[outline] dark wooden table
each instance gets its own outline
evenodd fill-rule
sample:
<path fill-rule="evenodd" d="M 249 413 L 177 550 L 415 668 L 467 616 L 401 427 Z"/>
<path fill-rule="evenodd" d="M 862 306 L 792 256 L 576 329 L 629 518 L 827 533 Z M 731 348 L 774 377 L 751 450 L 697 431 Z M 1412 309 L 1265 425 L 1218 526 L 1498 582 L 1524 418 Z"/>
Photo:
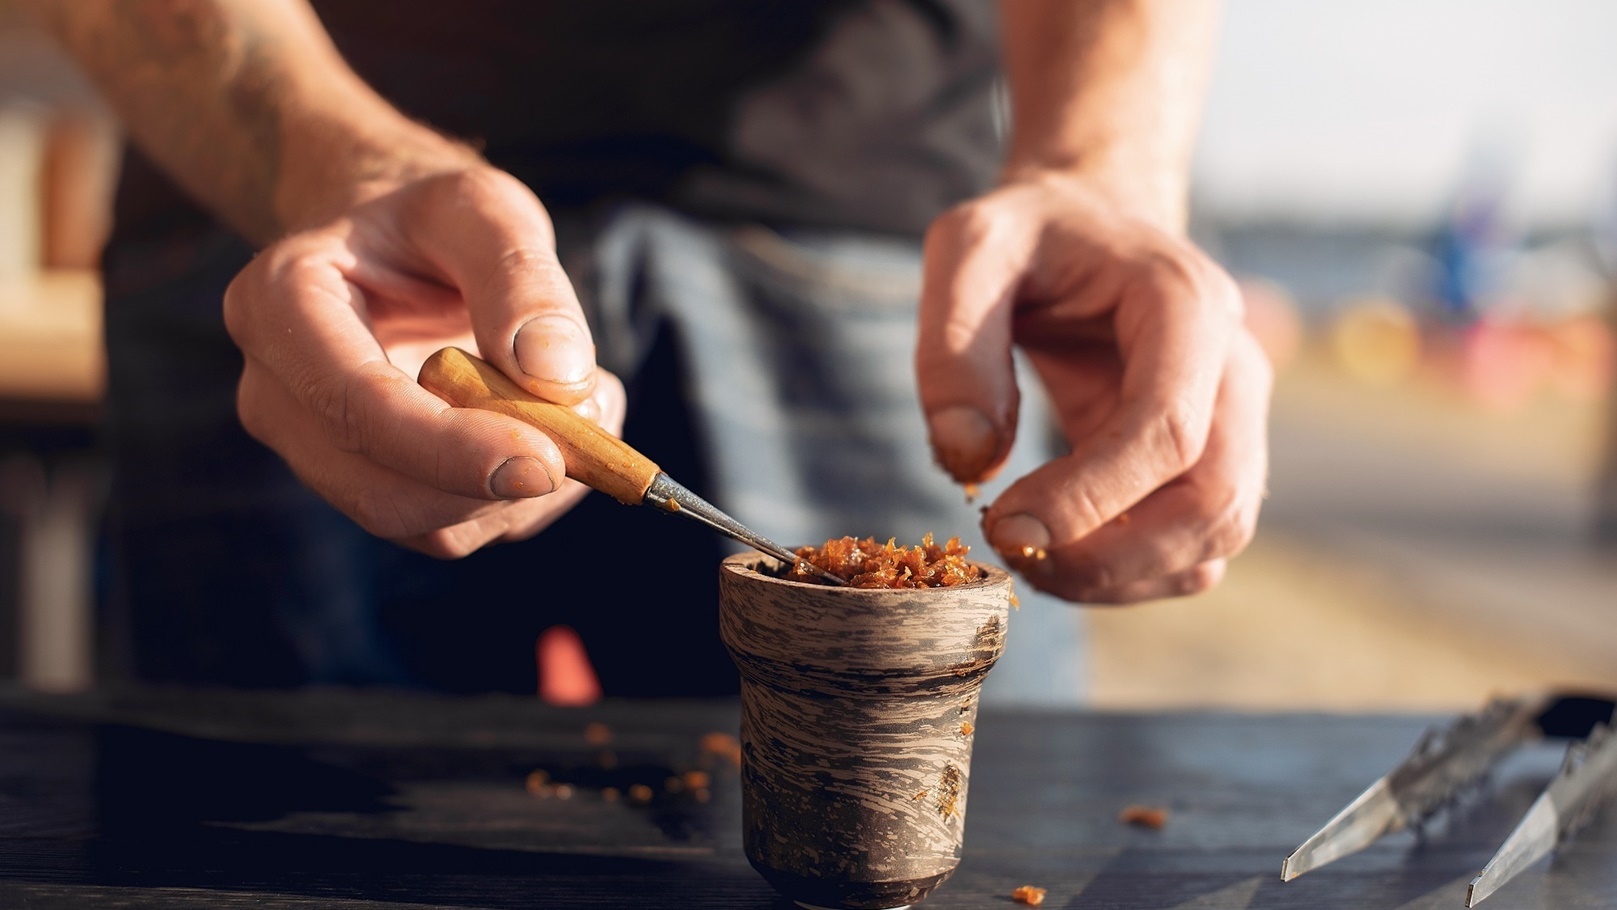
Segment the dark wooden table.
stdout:
<path fill-rule="evenodd" d="M 0 690 L 0 908 L 334 908 L 338 910 L 580 907 L 783 908 L 741 853 L 738 772 L 701 748 L 702 734 L 736 729 L 734 703 L 626 702 L 568 711 L 514 698 L 453 699 L 343 691 L 270 694 L 147 692 L 51 699 Z M 1430 719 L 1386 716 L 1024 713 L 982 710 L 970 789 L 965 858 L 956 875 L 922 905 L 929 909 L 1014 907 L 1008 893 L 1022 883 L 1049 888 L 1045 908 L 1354 908 L 1458 908 L 1464 889 L 1556 766 L 1555 749 L 1526 752 L 1501 770 L 1492 786 L 1459 810 L 1461 824 L 1433 829 L 1423 843 L 1406 834 L 1286 885 L 1277 879 L 1281 858 L 1405 752 Z M 1483 906 L 1493 908 L 1617 908 L 1617 824 L 1608 815 L 1554 862 L 1541 863 Z M 1173 814 L 1160 832 L 1124 826 L 1115 817 L 1129 803 L 1166 804 Z M 713 780 L 708 800 L 664 787 L 666 778 L 705 765 Z M 537 768 L 575 788 L 569 799 L 531 796 L 524 781 Z M 611 760 L 585 738 L 592 721 L 612 730 Z M 656 788 L 650 803 L 635 806 L 625 794 L 637 782 Z M 614 802 L 602 797 L 608 786 L 625 793 Z"/>

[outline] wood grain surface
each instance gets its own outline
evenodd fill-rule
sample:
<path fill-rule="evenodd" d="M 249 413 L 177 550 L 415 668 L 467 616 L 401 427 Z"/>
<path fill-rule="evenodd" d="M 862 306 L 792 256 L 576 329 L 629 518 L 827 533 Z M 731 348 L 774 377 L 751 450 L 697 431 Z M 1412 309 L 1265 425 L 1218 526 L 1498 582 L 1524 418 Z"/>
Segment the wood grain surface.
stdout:
<path fill-rule="evenodd" d="M 785 910 L 789 907 L 748 864 L 742 851 L 740 780 L 726 759 L 711 767 L 711 798 L 666 792 L 668 773 L 702 763 L 704 734 L 736 731 L 740 707 L 730 702 L 612 702 L 585 709 L 559 709 L 508 696 L 458 699 L 342 690 L 258 694 L 155 691 L 53 699 L 0 689 L 0 907 L 36 910 L 237 908 L 367 910 L 570 908 Z M 1280 859 L 1411 747 L 1431 716 L 1021 713 L 983 709 L 976 729 L 964 857 L 956 873 L 919 906 L 931 910 L 1016 910 L 1009 892 L 1022 883 L 1048 888 L 1045 910 L 1454 910 L 1466 887 L 1555 768 L 1559 749 L 1536 749 L 1500 769 L 1491 788 L 1461 807 L 1457 824 L 1435 827 L 1422 842 L 1407 833 L 1288 884 L 1278 881 Z M 1555 861 L 1540 863 L 1482 906 L 1500 910 L 1584 910 L 1617 907 L 1617 825 L 1608 813 Z M 1159 832 L 1119 824 L 1118 811 L 1135 803 L 1168 807 L 1169 821 Z M 569 799 L 530 796 L 524 782 L 536 768 L 575 787 Z M 661 785 L 643 806 L 622 795 L 633 782 Z M 591 722 L 609 728 L 609 742 L 589 733 Z"/>
<path fill-rule="evenodd" d="M 629 505 L 639 505 L 660 468 L 646 456 L 571 409 L 539 399 L 525 391 L 491 365 L 461 349 L 450 347 L 437 351 L 424 362 L 419 378 L 420 384 L 444 400 L 459 407 L 488 409 L 522 421 L 542 430 L 560 447 L 568 476 Z"/>
<path fill-rule="evenodd" d="M 757 555 L 740 553 L 722 562 L 720 584 L 720 633 L 741 674 L 741 724 L 744 849 L 750 861 L 782 894 L 815 906 L 883 910 L 920 901 L 953 872 L 961 856 L 978 691 L 1003 650 L 1011 592 L 1011 578 L 1001 569 L 983 566 L 978 584 L 918 589 L 856 589 L 782 580 L 753 570 Z"/>

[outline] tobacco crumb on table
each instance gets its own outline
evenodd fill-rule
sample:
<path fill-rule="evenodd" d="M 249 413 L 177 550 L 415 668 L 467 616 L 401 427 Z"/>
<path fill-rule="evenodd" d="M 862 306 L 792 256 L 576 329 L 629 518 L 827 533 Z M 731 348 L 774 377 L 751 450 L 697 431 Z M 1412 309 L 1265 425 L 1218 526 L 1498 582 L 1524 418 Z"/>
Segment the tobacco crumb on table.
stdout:
<path fill-rule="evenodd" d="M 1011 897 L 1016 902 L 1027 905 L 1036 906 L 1042 904 L 1048 889 L 1027 885 L 1023 885 L 1012 890 Z"/>
<path fill-rule="evenodd" d="M 549 776 L 545 770 L 534 770 L 525 777 L 525 789 L 532 796 L 539 798 L 548 798 L 551 794 L 551 789 L 548 782 Z"/>
<path fill-rule="evenodd" d="M 1130 805 L 1123 809 L 1117 818 L 1120 822 L 1131 825 L 1156 830 L 1162 829 L 1167 823 L 1169 812 L 1167 808 L 1156 806 Z"/>
<path fill-rule="evenodd" d="M 843 579 L 849 586 L 859 588 L 892 588 L 899 589 L 954 586 L 982 580 L 982 573 L 965 560 L 970 548 L 954 536 L 941 546 L 929 532 L 918 547 L 897 546 L 895 537 L 880 545 L 874 538 L 841 537 L 829 540 L 819 547 L 802 547 L 795 551 L 800 561 L 781 576 L 791 580 L 825 584 L 815 573 L 816 569 Z"/>
<path fill-rule="evenodd" d="M 732 735 L 719 732 L 711 732 L 702 737 L 699 744 L 699 749 L 703 757 L 716 758 L 722 759 L 734 767 L 740 768 L 742 757 L 742 750 L 740 742 Z"/>

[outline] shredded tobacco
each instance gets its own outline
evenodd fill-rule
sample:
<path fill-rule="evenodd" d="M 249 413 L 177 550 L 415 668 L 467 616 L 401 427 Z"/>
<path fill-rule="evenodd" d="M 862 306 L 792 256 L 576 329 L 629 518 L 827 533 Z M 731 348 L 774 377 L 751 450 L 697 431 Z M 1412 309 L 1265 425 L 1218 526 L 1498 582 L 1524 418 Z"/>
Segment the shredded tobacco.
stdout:
<path fill-rule="evenodd" d="M 1129 805 L 1119 813 L 1118 820 L 1123 823 L 1155 830 L 1161 830 L 1166 824 L 1170 813 L 1166 807 L 1135 805 Z"/>
<path fill-rule="evenodd" d="M 939 815 L 946 820 L 956 815 L 959 809 L 958 804 L 961 790 L 962 778 L 960 771 L 956 766 L 950 764 L 945 767 L 938 786 L 939 791 L 938 806 Z"/>
<path fill-rule="evenodd" d="M 1012 890 L 1011 897 L 1013 901 L 1030 906 L 1037 906 L 1043 903 L 1048 889 L 1027 885 L 1023 885 Z"/>
<path fill-rule="evenodd" d="M 980 580 L 982 573 L 965 560 L 970 548 L 953 537 L 940 546 L 929 532 L 919 546 L 907 547 L 896 545 L 896 538 L 879 545 L 874 538 L 843 537 L 830 540 L 820 547 L 802 547 L 795 552 L 800 561 L 784 576 L 792 580 L 823 583 L 807 566 L 822 570 L 845 580 L 853 588 L 913 588 L 954 586 Z"/>

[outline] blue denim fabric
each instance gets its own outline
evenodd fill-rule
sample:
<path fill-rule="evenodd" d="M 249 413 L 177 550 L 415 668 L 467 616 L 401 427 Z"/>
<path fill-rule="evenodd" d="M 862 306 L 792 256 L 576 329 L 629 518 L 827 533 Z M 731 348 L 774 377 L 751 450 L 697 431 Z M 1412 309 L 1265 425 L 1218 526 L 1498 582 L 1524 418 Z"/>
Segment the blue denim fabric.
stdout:
<path fill-rule="evenodd" d="M 760 226 L 708 226 L 661 209 L 639 206 L 620 210 L 598 233 L 593 294 L 587 294 L 606 366 L 631 373 L 645 320 L 658 314 L 674 324 L 686 365 L 685 388 L 717 504 L 747 525 L 790 547 L 847 534 L 916 543 L 925 533 L 960 536 L 980 558 L 995 558 L 980 532 L 977 507 L 933 464 L 917 394 L 913 367 L 921 262 L 919 242 L 843 232 L 776 232 Z M 1085 690 L 1081 616 L 1073 606 L 1024 588 L 1021 608 L 1010 621 L 1007 652 L 985 686 L 984 700 L 1038 704 L 1074 704 Z M 1037 383 L 1024 367 L 1022 421 L 1011 463 L 981 494 L 987 498 L 1049 456 L 1048 412 Z"/>

